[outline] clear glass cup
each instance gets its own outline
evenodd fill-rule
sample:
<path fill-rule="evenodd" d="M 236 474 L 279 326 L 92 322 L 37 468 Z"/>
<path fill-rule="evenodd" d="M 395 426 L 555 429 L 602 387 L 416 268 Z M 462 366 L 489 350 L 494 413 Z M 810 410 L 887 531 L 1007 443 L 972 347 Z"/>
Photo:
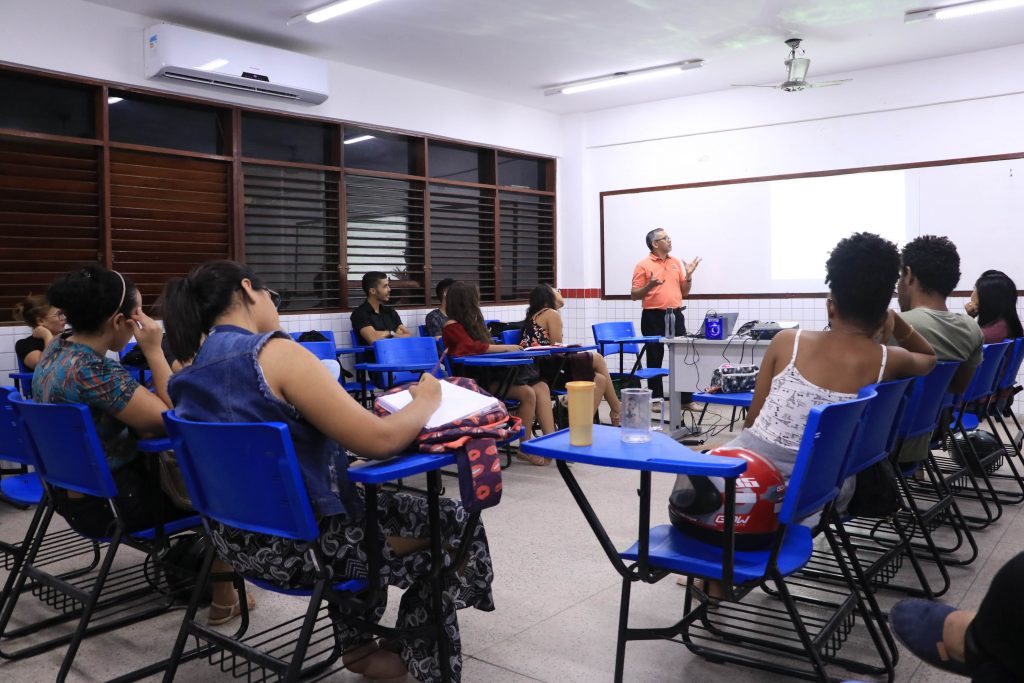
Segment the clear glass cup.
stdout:
<path fill-rule="evenodd" d="M 651 409 L 652 393 L 650 389 L 640 389 L 632 388 L 622 390 L 621 395 L 622 410 L 621 415 L 621 440 L 626 443 L 644 443 L 651 440 Z"/>
<path fill-rule="evenodd" d="M 565 383 L 568 397 L 568 417 L 571 446 L 585 446 L 593 444 L 593 412 L 595 383 L 591 381 L 573 381 Z"/>

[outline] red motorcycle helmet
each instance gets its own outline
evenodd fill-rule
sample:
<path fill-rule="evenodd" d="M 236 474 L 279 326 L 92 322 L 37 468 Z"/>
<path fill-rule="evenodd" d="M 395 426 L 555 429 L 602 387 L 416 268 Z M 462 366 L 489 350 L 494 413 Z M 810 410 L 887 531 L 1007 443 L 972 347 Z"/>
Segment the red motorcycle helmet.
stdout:
<path fill-rule="evenodd" d="M 747 469 L 736 481 L 735 528 L 737 549 L 760 549 L 770 544 L 779 526 L 779 516 L 786 489 L 786 480 L 780 471 L 768 458 L 747 449 L 730 447 L 720 447 L 712 450 L 707 454 L 741 458 L 747 462 Z M 715 511 L 700 515 L 684 514 L 670 502 L 669 507 L 670 520 L 675 528 L 681 532 L 705 542 L 717 545 L 724 545 L 725 515 L 725 483 L 721 477 L 708 478 L 719 492 L 720 507 Z"/>

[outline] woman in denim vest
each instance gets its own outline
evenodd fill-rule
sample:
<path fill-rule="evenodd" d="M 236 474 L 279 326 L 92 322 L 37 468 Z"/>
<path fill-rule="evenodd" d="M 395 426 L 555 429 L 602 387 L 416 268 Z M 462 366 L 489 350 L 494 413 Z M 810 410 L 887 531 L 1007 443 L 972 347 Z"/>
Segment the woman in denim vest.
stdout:
<path fill-rule="evenodd" d="M 280 330 L 277 293 L 267 288 L 250 268 L 232 261 L 212 261 L 195 268 L 186 278 L 169 281 L 164 297 L 164 313 L 170 344 L 176 357 L 193 361 L 171 381 L 169 389 L 179 417 L 197 421 L 240 422 L 283 422 L 288 426 L 321 533 L 319 544 L 339 577 L 364 578 L 369 562 L 363 542 L 363 494 L 347 478 L 347 449 L 365 458 L 382 459 L 395 455 L 412 443 L 440 401 L 440 385 L 426 373 L 412 392 L 415 400 L 404 410 L 380 419 L 357 404 L 314 356 Z M 380 584 L 405 588 L 397 620 L 398 628 L 424 625 L 432 608 L 428 575 L 431 567 L 427 502 L 421 497 L 383 491 L 378 494 L 379 531 L 388 541 L 382 545 Z M 289 588 L 311 584 L 318 574 L 300 543 L 214 524 L 211 528 L 219 555 L 244 572 Z M 440 679 L 435 643 L 429 638 L 410 638 L 399 643 L 399 653 L 378 647 L 369 635 L 340 622 L 336 627 L 345 649 L 348 669 L 372 679 L 397 678 L 408 672 L 421 682 Z M 450 639 L 451 667 L 457 681 L 461 672 L 461 651 L 455 610 L 471 606 L 484 611 L 493 610 L 491 561 L 484 529 L 477 525 L 463 570 L 448 581 L 443 617 Z M 454 558 L 469 515 L 456 501 L 441 499 L 443 547 Z M 381 619 L 386 605 L 382 604 L 366 618 Z"/>

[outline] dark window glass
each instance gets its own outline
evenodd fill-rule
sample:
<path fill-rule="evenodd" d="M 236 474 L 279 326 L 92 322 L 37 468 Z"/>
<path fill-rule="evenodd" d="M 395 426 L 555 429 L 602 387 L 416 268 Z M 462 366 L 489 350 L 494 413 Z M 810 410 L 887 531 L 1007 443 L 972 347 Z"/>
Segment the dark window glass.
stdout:
<path fill-rule="evenodd" d="M 109 104 L 109 119 L 111 141 L 213 154 L 221 154 L 223 150 L 223 140 L 219 112 L 215 108 L 115 91 L 110 91 L 110 100 L 120 99 Z"/>
<path fill-rule="evenodd" d="M 430 188 L 430 236 L 432 279 L 430 286 L 434 288 L 439 280 L 447 277 L 477 284 L 480 291 L 481 302 L 490 303 L 496 300 L 495 242 L 494 235 L 494 191 L 475 188 L 432 184 Z"/>
<path fill-rule="evenodd" d="M 551 197 L 502 192 L 500 198 L 501 300 L 508 301 L 528 299 L 530 291 L 539 283 L 554 283 L 554 205 Z"/>
<path fill-rule="evenodd" d="M 270 159 L 282 161 L 311 163 L 324 165 L 331 163 L 330 143 L 331 137 L 331 128 L 329 124 L 292 119 L 287 119 L 242 113 L 242 155 L 246 157 Z"/>
<path fill-rule="evenodd" d="M 516 187 L 538 190 L 548 190 L 546 174 L 547 161 L 498 154 L 498 185 Z"/>
<path fill-rule="evenodd" d="M 95 137 L 95 124 L 94 89 L 89 86 L 73 84 L 60 81 L 0 72 L 0 127 L 19 130 L 77 137 Z"/>
<path fill-rule="evenodd" d="M 260 166 L 247 164 L 244 168 L 245 208 L 245 245 L 246 261 L 264 280 L 266 285 L 282 294 L 281 310 L 339 308 L 339 279 L 340 243 L 338 221 L 338 173 L 298 168 Z"/>
<path fill-rule="evenodd" d="M 369 271 L 385 271 L 391 280 L 391 306 L 421 306 L 426 304 L 424 283 L 425 261 L 423 212 L 423 183 L 348 174 L 345 178 L 346 192 L 346 247 L 348 271 L 348 306 L 354 308 L 365 299 L 360 280 Z"/>
<path fill-rule="evenodd" d="M 345 128 L 344 133 L 343 158 L 345 167 L 369 170 L 407 174 L 416 174 L 416 148 L 420 144 L 416 139 L 381 133 L 377 131 L 353 128 Z"/>
<path fill-rule="evenodd" d="M 488 184 L 493 183 L 493 174 L 491 166 L 493 158 L 491 151 L 468 147 L 464 147 L 434 142 L 429 142 L 429 175 L 433 178 Z"/>

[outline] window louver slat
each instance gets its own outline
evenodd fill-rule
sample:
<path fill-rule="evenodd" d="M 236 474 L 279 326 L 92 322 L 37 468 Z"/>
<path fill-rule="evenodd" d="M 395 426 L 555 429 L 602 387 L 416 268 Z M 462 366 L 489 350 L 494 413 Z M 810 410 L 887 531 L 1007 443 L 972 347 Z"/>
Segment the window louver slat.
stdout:
<path fill-rule="evenodd" d="M 44 293 L 57 275 L 97 259 L 100 247 L 99 175 L 98 150 L 90 146 L 65 145 L 23 140 L 0 139 L 0 245 L 0 310 L 9 311 L 29 293 Z"/>
<path fill-rule="evenodd" d="M 245 193 L 245 239 L 246 261 L 264 280 L 267 286 L 282 294 L 282 311 L 339 307 L 339 266 L 340 256 L 338 221 L 338 173 L 308 169 L 245 164 L 243 168 Z"/>
<path fill-rule="evenodd" d="M 500 196 L 501 288 L 501 299 L 505 301 L 527 299 L 531 289 L 539 283 L 554 284 L 554 242 L 553 203 L 550 197 L 501 192 Z"/>
<path fill-rule="evenodd" d="M 229 252 L 229 165 L 221 162 L 125 151 L 114 149 L 111 153 L 110 191 L 111 199 L 111 231 L 113 266 L 134 280 L 141 292 L 144 306 L 152 305 L 162 292 L 168 278 L 186 275 L 193 267 L 207 260 L 228 258 Z"/>
<path fill-rule="evenodd" d="M 361 278 L 367 271 L 384 271 L 392 280 L 392 305 L 421 306 L 426 304 L 424 291 L 425 265 L 423 210 L 423 184 L 416 182 L 346 174 L 346 248 L 348 267 L 348 306 L 355 307 L 365 298 L 361 288 Z"/>
<path fill-rule="evenodd" d="M 481 303 L 493 303 L 497 297 L 497 284 L 495 268 L 495 236 L 494 231 L 495 209 L 494 192 L 487 190 L 432 184 L 430 190 L 430 202 L 431 292 L 441 279 L 452 278 L 477 284 L 480 291 Z"/>

